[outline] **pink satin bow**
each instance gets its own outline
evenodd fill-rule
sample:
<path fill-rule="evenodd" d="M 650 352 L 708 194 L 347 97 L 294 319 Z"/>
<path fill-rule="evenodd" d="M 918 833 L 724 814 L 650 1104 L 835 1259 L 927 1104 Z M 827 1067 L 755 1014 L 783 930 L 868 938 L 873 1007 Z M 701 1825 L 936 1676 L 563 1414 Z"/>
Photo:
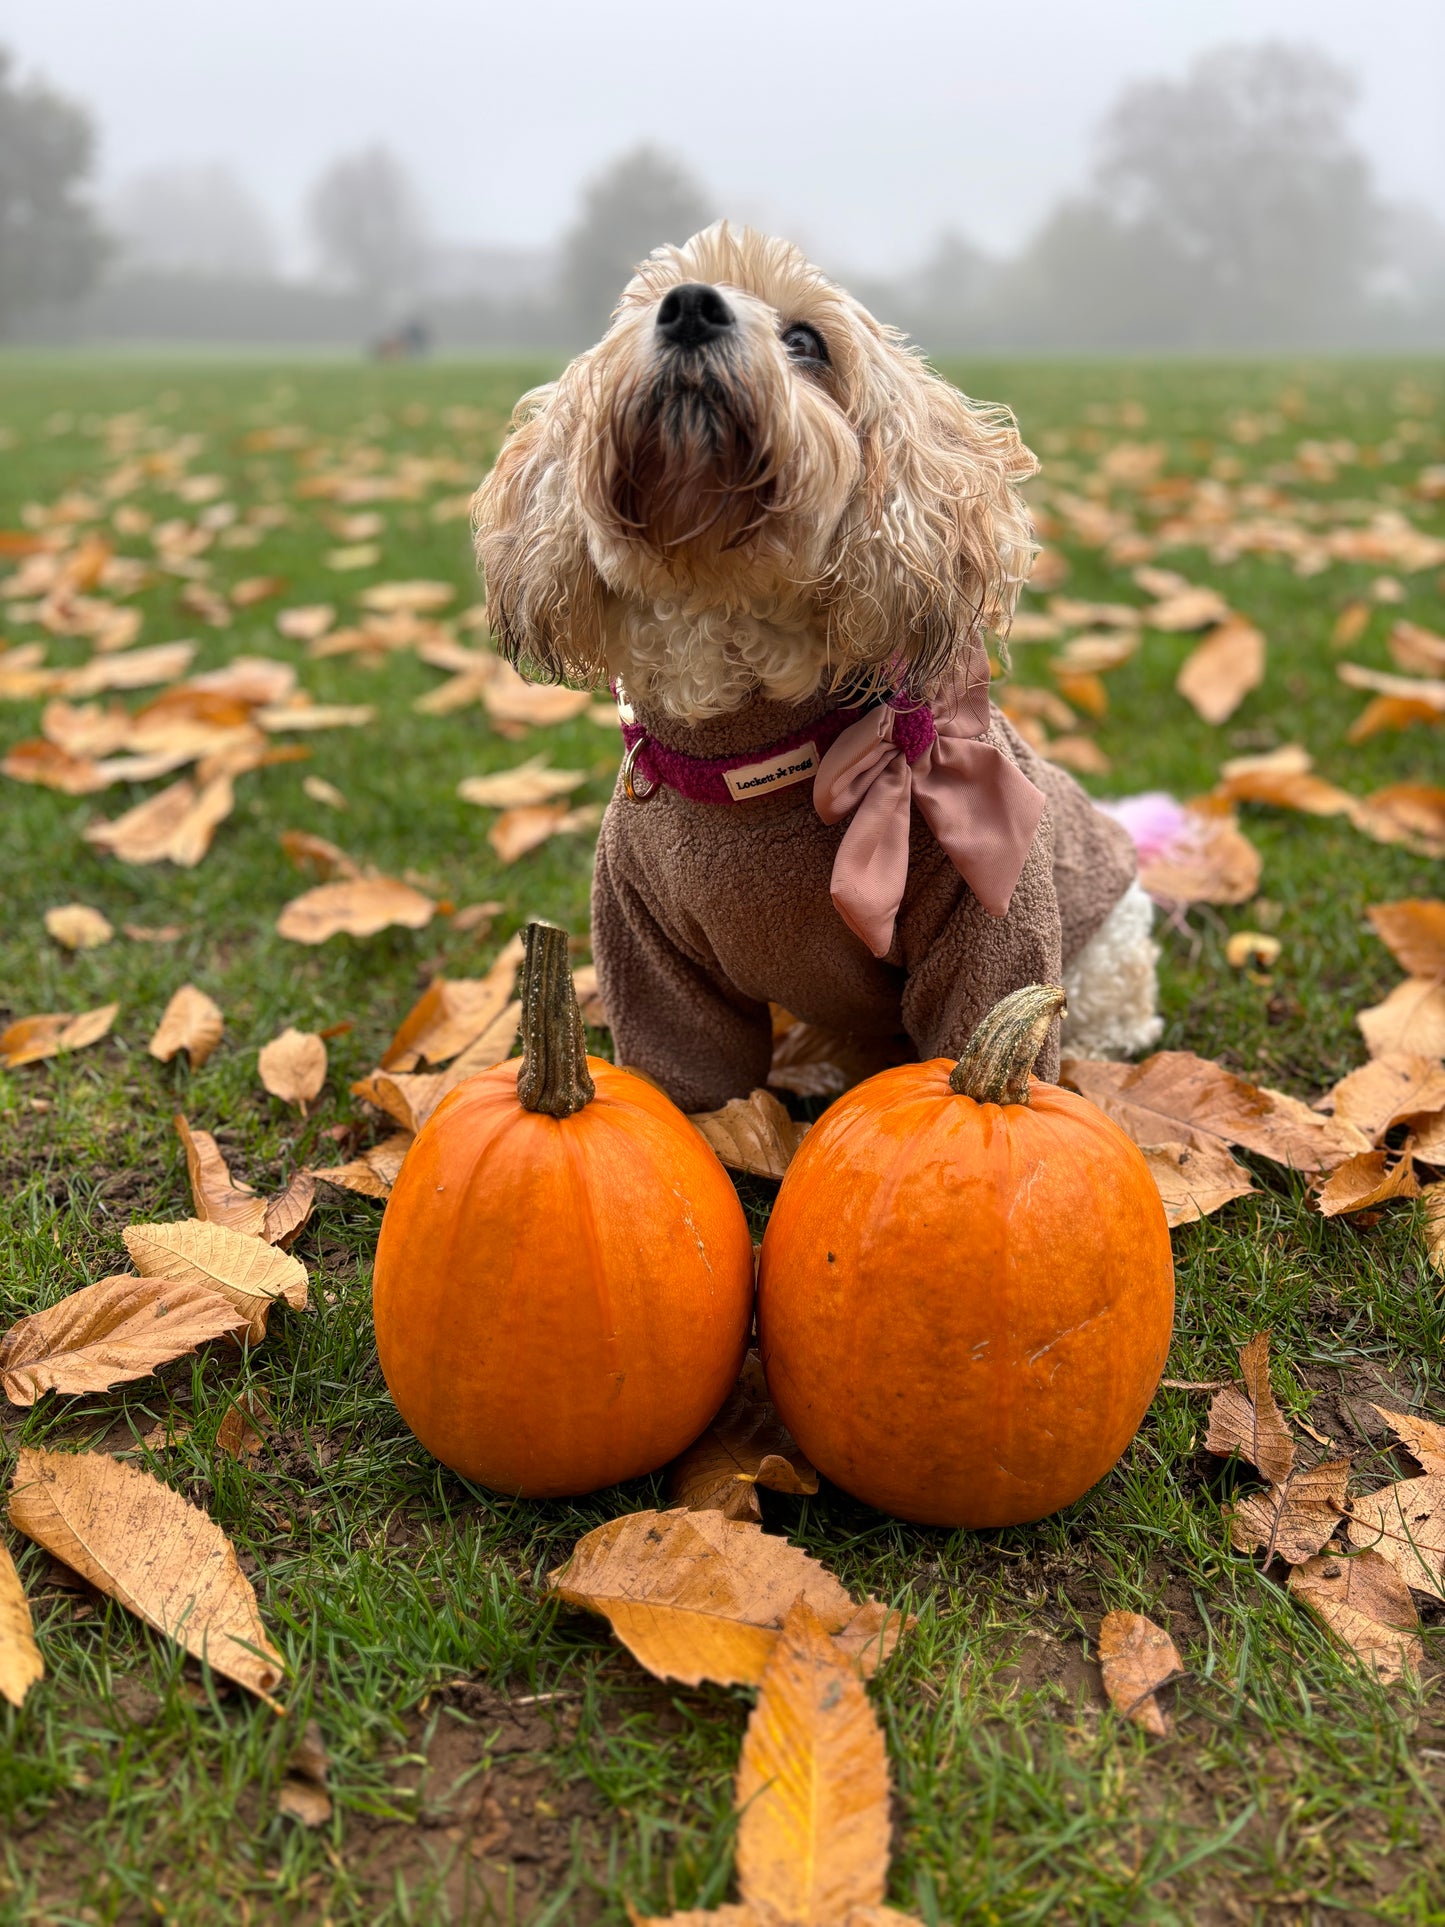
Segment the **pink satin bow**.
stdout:
<path fill-rule="evenodd" d="M 832 899 L 842 918 L 876 957 L 888 953 L 907 880 L 911 808 L 914 802 L 955 866 L 989 915 L 1005 916 L 1046 804 L 1043 794 L 1003 753 L 980 739 L 988 726 L 988 702 L 971 702 L 962 688 L 933 709 L 934 740 L 910 762 L 897 735 L 911 736 L 914 718 L 882 703 L 844 731 L 826 752 L 814 779 L 813 800 L 818 813 L 829 825 L 854 812 L 835 857 L 830 886 Z"/>

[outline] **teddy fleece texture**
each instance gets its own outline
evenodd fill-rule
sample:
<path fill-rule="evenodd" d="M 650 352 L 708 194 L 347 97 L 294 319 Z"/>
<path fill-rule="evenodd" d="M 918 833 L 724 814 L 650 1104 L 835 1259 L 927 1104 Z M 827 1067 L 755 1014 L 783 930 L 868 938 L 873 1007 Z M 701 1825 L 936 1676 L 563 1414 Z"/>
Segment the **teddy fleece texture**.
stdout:
<path fill-rule="evenodd" d="M 1030 749 L 995 708 L 987 737 L 1044 792 L 1048 804 L 1004 918 L 987 915 L 916 811 L 912 819 L 908 882 L 890 950 L 877 959 L 843 922 L 828 894 L 834 856 L 847 824 L 825 825 L 813 809 L 811 782 L 726 805 L 695 802 L 663 786 L 646 803 L 629 800 L 619 784 L 601 826 L 593 889 L 592 948 L 619 1061 L 646 1072 L 686 1111 L 711 1109 L 766 1083 L 771 1057 L 770 1000 L 800 1018 L 867 1044 L 892 1042 L 923 1058 L 959 1054 L 977 1022 L 1000 997 L 1028 982 L 1061 983 L 1064 969 L 1104 922 L 1137 873 L 1134 846 L 1126 830 L 1097 810 L 1075 780 Z M 801 706 L 758 699 L 708 724 L 685 724 L 638 706 L 637 721 L 661 744 L 701 758 L 740 754 L 774 743 L 835 707 L 838 699 L 823 692 Z M 1057 1027 L 1037 1062 L 1040 1077 L 1054 1078 L 1058 1064 Z"/>

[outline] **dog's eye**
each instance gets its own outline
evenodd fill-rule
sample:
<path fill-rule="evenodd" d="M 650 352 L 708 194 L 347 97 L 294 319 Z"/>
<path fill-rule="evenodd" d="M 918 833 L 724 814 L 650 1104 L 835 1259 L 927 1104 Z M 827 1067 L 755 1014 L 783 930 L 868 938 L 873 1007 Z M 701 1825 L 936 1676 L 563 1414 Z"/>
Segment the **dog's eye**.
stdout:
<path fill-rule="evenodd" d="M 826 345 L 820 334 L 808 324 L 794 323 L 784 329 L 781 338 L 790 358 L 802 364 L 817 367 L 827 366 L 830 361 Z"/>

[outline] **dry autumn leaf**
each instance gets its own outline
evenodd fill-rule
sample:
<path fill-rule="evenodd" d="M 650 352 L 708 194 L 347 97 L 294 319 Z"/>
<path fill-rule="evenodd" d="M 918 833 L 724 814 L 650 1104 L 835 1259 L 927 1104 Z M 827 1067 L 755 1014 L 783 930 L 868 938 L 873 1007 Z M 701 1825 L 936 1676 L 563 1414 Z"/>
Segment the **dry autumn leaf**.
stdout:
<path fill-rule="evenodd" d="M 1445 680 L 1407 677 L 1386 672 L 1373 671 L 1361 665 L 1341 662 L 1336 670 L 1340 680 L 1351 687 L 1375 691 L 1384 696 L 1420 705 L 1437 714 L 1445 712 Z"/>
<path fill-rule="evenodd" d="M 649 1672 L 686 1683 L 757 1684 L 793 1600 L 804 1598 L 848 1657 L 870 1672 L 892 1651 L 902 1628 L 900 1615 L 869 1599 L 859 1606 L 828 1571 L 790 1543 L 764 1534 L 755 1523 L 725 1519 L 721 1512 L 676 1510 L 663 1513 L 644 1511 L 614 1519 L 583 1536 L 567 1563 L 550 1575 L 550 1589 L 567 1604 L 604 1615 L 623 1644 Z"/>
<path fill-rule="evenodd" d="M 14 1561 L 6 1545 L 0 1539 L 0 1694 L 16 1707 L 22 1706 L 30 1688 L 44 1677 L 44 1664 L 35 1640 L 31 1613 Z"/>
<path fill-rule="evenodd" d="M 1105 1691 L 1115 1710 L 1157 1738 L 1166 1737 L 1171 1727 L 1156 1697 L 1158 1690 L 1184 1673 L 1183 1663 L 1169 1634 L 1142 1614 L 1114 1610 L 1102 1617 L 1097 1649 Z"/>
<path fill-rule="evenodd" d="M 76 903 L 51 908 L 45 912 L 44 922 L 47 932 L 67 950 L 87 950 L 101 946 L 111 941 L 114 935 L 113 927 L 103 914 L 89 906 Z"/>
<path fill-rule="evenodd" d="M 332 1803 L 327 1787 L 329 1766 L 318 1722 L 314 1720 L 309 1721 L 289 1760 L 288 1769 L 277 1795 L 278 1810 L 310 1827 L 323 1826 L 332 1816 Z"/>
<path fill-rule="evenodd" d="M 733 1099 L 719 1110 L 691 1115 L 691 1119 L 723 1163 L 741 1172 L 781 1180 L 810 1126 L 793 1121 L 782 1102 L 768 1090 L 756 1089 L 745 1099 Z"/>
<path fill-rule="evenodd" d="M 1427 1256 L 1434 1269 L 1445 1275 L 1445 1180 L 1426 1186 L 1421 1195 L 1421 1219 Z"/>
<path fill-rule="evenodd" d="M 21 1447 L 9 1501 L 10 1523 L 91 1583 L 210 1666 L 274 1706 L 270 1695 L 281 1682 L 284 1662 L 267 1637 L 253 1591 L 226 1536 L 208 1515 L 141 1469 L 97 1452 L 63 1453 Z"/>
<path fill-rule="evenodd" d="M 268 1243 L 288 1250 L 309 1219 L 314 1205 L 315 1178 L 308 1170 L 297 1171 L 283 1192 L 265 1202 L 264 1213 L 259 1235 Z"/>
<path fill-rule="evenodd" d="M 1391 785 L 1357 802 L 1351 813 L 1353 826 L 1380 843 L 1401 845 L 1417 854 L 1435 858 L 1445 857 L 1445 787 L 1407 782 Z"/>
<path fill-rule="evenodd" d="M 1237 1198 L 1256 1191 L 1249 1174 L 1220 1143 L 1210 1146 L 1191 1146 L 1179 1143 L 1167 1143 L 1140 1147 L 1163 1203 L 1170 1229 L 1199 1220 Z"/>
<path fill-rule="evenodd" d="M 143 1276 L 200 1284 L 226 1298 L 249 1322 L 249 1335 L 254 1341 L 264 1336 L 268 1311 L 278 1298 L 297 1310 L 305 1309 L 307 1302 L 307 1272 L 296 1258 L 256 1236 L 240 1232 L 223 1224 L 195 1219 L 170 1223 L 131 1225 L 121 1234 L 134 1264 Z"/>
<path fill-rule="evenodd" d="M 312 641 L 325 634 L 334 622 L 336 611 L 333 604 L 300 605 L 277 612 L 275 623 L 278 633 L 291 640 Z"/>
<path fill-rule="evenodd" d="M 1373 1409 L 1397 1435 L 1427 1472 L 1445 1474 L 1445 1425 L 1411 1414 L 1402 1413 L 1376 1404 Z"/>
<path fill-rule="evenodd" d="M 1425 978 L 1445 978 L 1445 903 L 1437 899 L 1408 899 L 1366 907 L 1366 916 L 1372 928 L 1386 945 L 1399 963 L 1411 976 Z"/>
<path fill-rule="evenodd" d="M 1422 1477 L 1403 1480 L 1354 1500 L 1347 1536 L 1355 1547 L 1373 1549 L 1395 1569 L 1408 1587 L 1445 1601 L 1445 1474 L 1429 1471 Z"/>
<path fill-rule="evenodd" d="M 1102 1060 L 1067 1060 L 1061 1068 L 1061 1081 L 1090 1099 L 1142 1146 L 1175 1143 L 1202 1150 L 1224 1143 L 1234 1144 L 1301 1171 L 1330 1170 L 1355 1153 L 1370 1149 L 1369 1139 L 1347 1123 L 1321 1115 L 1291 1096 L 1242 1080 L 1216 1063 L 1187 1052 L 1159 1052 L 1135 1065 Z"/>
<path fill-rule="evenodd" d="M 550 768 L 545 755 L 538 755 L 508 770 L 494 774 L 463 779 L 457 786 L 457 796 L 476 805 L 506 809 L 541 804 L 569 794 L 587 779 L 584 772 Z"/>
<path fill-rule="evenodd" d="M 146 864 L 169 860 L 179 867 L 194 868 L 209 849 L 215 830 L 235 806 L 231 776 L 221 773 L 198 787 L 187 778 L 179 781 L 114 820 L 92 823 L 82 833 L 87 842 L 127 863 Z"/>
<path fill-rule="evenodd" d="M 41 740 L 30 740 L 13 745 L 0 762 L 0 772 L 14 780 L 52 789 L 68 795 L 91 794 L 105 787 L 109 779 L 102 773 L 98 764 L 88 756 L 78 756 L 52 743 Z"/>
<path fill-rule="evenodd" d="M 526 725 L 552 725 L 568 721 L 580 715 L 591 705 L 591 692 L 568 689 L 559 685 L 527 683 L 510 664 L 498 659 L 482 690 L 483 703 L 493 721 Z"/>
<path fill-rule="evenodd" d="M 706 1431 L 669 1469 L 668 1498 L 692 1511 L 718 1509 L 729 1519 L 761 1520 L 757 1491 L 759 1485 L 790 1494 L 809 1494 L 818 1491 L 818 1476 L 774 1411 L 757 1352 L 749 1352 L 736 1387 Z"/>
<path fill-rule="evenodd" d="M 1367 1550 L 1348 1558 L 1337 1555 L 1316 1557 L 1290 1571 L 1289 1588 L 1335 1639 L 1387 1683 L 1419 1670 L 1423 1657 L 1416 1610 L 1404 1581 L 1379 1552 Z"/>
<path fill-rule="evenodd" d="M 1351 1469 L 1349 1459 L 1340 1459 L 1297 1469 L 1281 1484 L 1273 1484 L 1266 1494 L 1252 1494 L 1236 1501 L 1229 1511 L 1231 1538 L 1237 1550 L 1248 1553 L 1264 1549 L 1267 1561 L 1277 1555 L 1293 1566 L 1313 1558 L 1334 1535 L 1346 1510 L 1346 1491 Z"/>
<path fill-rule="evenodd" d="M 1385 1053 L 1343 1077 L 1319 1103 L 1318 1108 L 1331 1110 L 1336 1118 L 1359 1129 L 1374 1144 L 1393 1126 L 1408 1118 L 1445 1109 L 1445 1068 L 1439 1061 L 1408 1052 Z"/>
<path fill-rule="evenodd" d="M 314 946 L 342 933 L 357 937 L 369 937 L 394 925 L 417 930 L 429 923 L 437 907 L 431 898 L 408 885 L 383 876 L 326 883 L 290 901 L 278 916 L 276 928 L 280 935 L 297 942 Z"/>
<path fill-rule="evenodd" d="M 1352 743 L 1365 741 L 1382 732 L 1406 730 L 1417 725 L 1434 726 L 1445 722 L 1445 709 L 1413 699 L 1381 695 L 1371 699 L 1348 730 L 1346 739 Z"/>
<path fill-rule="evenodd" d="M 402 1021 L 381 1059 L 382 1070 L 409 1072 L 422 1062 L 441 1064 L 469 1049 L 503 1013 L 510 1002 L 521 962 L 523 945 L 520 932 L 508 942 L 484 977 L 477 979 L 435 979 Z"/>
<path fill-rule="evenodd" d="M 243 1234 L 259 1236 L 264 1228 L 267 1205 L 250 1187 L 233 1179 L 212 1133 L 192 1128 L 183 1114 L 176 1113 L 173 1120 L 186 1157 L 196 1217 L 201 1220 L 221 1224 Z"/>
<path fill-rule="evenodd" d="M 1181 633 L 1223 624 L 1236 620 L 1222 595 L 1210 588 L 1199 586 L 1187 586 L 1181 590 L 1158 601 L 1144 612 L 1143 619 L 1148 627 L 1168 633 Z"/>
<path fill-rule="evenodd" d="M 1286 1483 L 1294 1466 L 1295 1446 L 1288 1427 L 1274 1399 L 1269 1379 L 1269 1335 L 1261 1332 L 1242 1348 L 1239 1358 L 1244 1387 L 1232 1385 L 1220 1391 L 1211 1403 L 1206 1449 L 1222 1458 L 1236 1453 L 1253 1466 L 1274 1486 Z"/>
<path fill-rule="evenodd" d="M 1419 1196 L 1420 1189 L 1408 1148 L 1403 1155 L 1377 1149 L 1357 1154 L 1337 1167 L 1319 1193 L 1319 1209 L 1326 1218 L 1349 1214 L 1398 1198 L 1411 1199 Z"/>
<path fill-rule="evenodd" d="M 384 1200 L 389 1196 L 406 1154 L 414 1140 L 414 1132 L 408 1129 L 390 1136 L 345 1165 L 315 1170 L 310 1176 L 362 1195 Z"/>
<path fill-rule="evenodd" d="M 190 641 L 178 641 L 116 653 L 99 655 L 83 667 L 66 673 L 63 680 L 64 693 L 70 697 L 95 695 L 104 691 L 137 689 L 169 683 L 184 675 L 196 652 L 197 645 Z"/>
<path fill-rule="evenodd" d="M 77 1015 L 58 1013 L 18 1019 L 0 1034 L 0 1056 L 9 1070 L 59 1054 L 87 1047 L 101 1040 L 109 1033 L 119 1009 L 117 1002 Z"/>
<path fill-rule="evenodd" d="M 532 805 L 504 810 L 487 832 L 487 841 L 503 863 L 509 865 L 555 835 L 576 833 L 594 828 L 600 820 L 601 810 L 598 805 L 583 805 L 571 808 L 561 803 Z"/>
<path fill-rule="evenodd" d="M 254 1462 L 259 1456 L 273 1422 L 267 1398 L 257 1387 L 241 1391 L 227 1409 L 218 1428 L 215 1441 L 217 1449 L 235 1461 Z"/>
<path fill-rule="evenodd" d="M 54 1304 L 19 1321 L 0 1340 L 0 1384 L 11 1403 L 29 1407 L 46 1391 L 70 1394 L 107 1391 L 115 1385 L 145 1376 L 209 1340 L 234 1331 L 244 1322 L 231 1303 L 203 1285 L 118 1275 L 81 1288 Z"/>
<path fill-rule="evenodd" d="M 1262 857 L 1231 816 L 1190 804 L 1183 829 L 1166 850 L 1140 863 L 1139 879 L 1143 887 L 1160 901 L 1180 905 L 1195 903 L 1234 904 L 1247 901 L 1257 893 L 1262 867 Z"/>
<path fill-rule="evenodd" d="M 218 1046 L 224 1030 L 224 1016 L 213 1000 L 196 986 L 188 983 L 180 987 L 170 998 L 159 1024 L 147 1047 L 149 1055 L 161 1062 L 170 1062 L 182 1051 L 186 1051 L 192 1070 L 202 1066 Z"/>
<path fill-rule="evenodd" d="M 1445 1057 L 1445 985 L 1429 978 L 1411 977 L 1396 985 L 1382 1003 L 1358 1011 L 1356 1019 L 1372 1058 L 1403 1052 L 1434 1058 Z"/>
<path fill-rule="evenodd" d="M 322 777 L 313 774 L 305 777 L 302 782 L 303 793 L 313 800 L 338 811 L 345 811 L 350 807 L 344 794 L 338 787 Z"/>
<path fill-rule="evenodd" d="M 1216 726 L 1229 719 L 1249 692 L 1260 685 L 1265 675 L 1266 643 L 1262 632 L 1242 617 L 1232 616 L 1218 626 L 1188 655 L 1177 674 L 1175 686 L 1203 720 Z"/>
<path fill-rule="evenodd" d="M 362 874 L 360 867 L 338 846 L 326 839 L 306 831 L 291 830 L 282 832 L 278 840 L 289 860 L 299 869 L 323 882 L 335 879 L 359 879 Z"/>
<path fill-rule="evenodd" d="M 264 1089 L 284 1102 L 297 1104 L 303 1117 L 307 1114 L 307 1106 L 319 1093 L 324 1083 L 327 1067 L 327 1049 L 320 1036 L 289 1027 L 258 1051 L 258 1072 Z"/>

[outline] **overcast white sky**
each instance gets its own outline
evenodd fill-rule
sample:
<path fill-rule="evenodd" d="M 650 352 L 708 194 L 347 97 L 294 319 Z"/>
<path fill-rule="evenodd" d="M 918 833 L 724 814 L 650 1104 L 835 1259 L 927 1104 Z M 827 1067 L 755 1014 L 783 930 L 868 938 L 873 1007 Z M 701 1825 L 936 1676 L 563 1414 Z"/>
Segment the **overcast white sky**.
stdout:
<path fill-rule="evenodd" d="M 335 153 L 382 138 L 412 166 L 441 234 L 459 240 L 532 244 L 553 239 L 568 221 L 580 180 L 618 150 L 645 137 L 681 153 L 712 187 L 726 211 L 777 226 L 834 263 L 892 270 L 917 258 L 945 225 L 999 248 L 1013 247 L 1085 166 L 1090 128 L 1128 79 L 1181 71 L 1195 51 L 1221 42 L 1277 37 L 1312 41 L 1351 68 L 1363 89 L 1356 129 L 1388 193 L 1425 202 L 1445 217 L 1445 0 L 872 0 L 293 0 L 0 0 L 0 35 L 23 65 L 91 104 L 102 126 L 105 184 L 165 160 L 225 161 L 252 184 L 284 227 L 293 230 L 307 183 Z"/>

